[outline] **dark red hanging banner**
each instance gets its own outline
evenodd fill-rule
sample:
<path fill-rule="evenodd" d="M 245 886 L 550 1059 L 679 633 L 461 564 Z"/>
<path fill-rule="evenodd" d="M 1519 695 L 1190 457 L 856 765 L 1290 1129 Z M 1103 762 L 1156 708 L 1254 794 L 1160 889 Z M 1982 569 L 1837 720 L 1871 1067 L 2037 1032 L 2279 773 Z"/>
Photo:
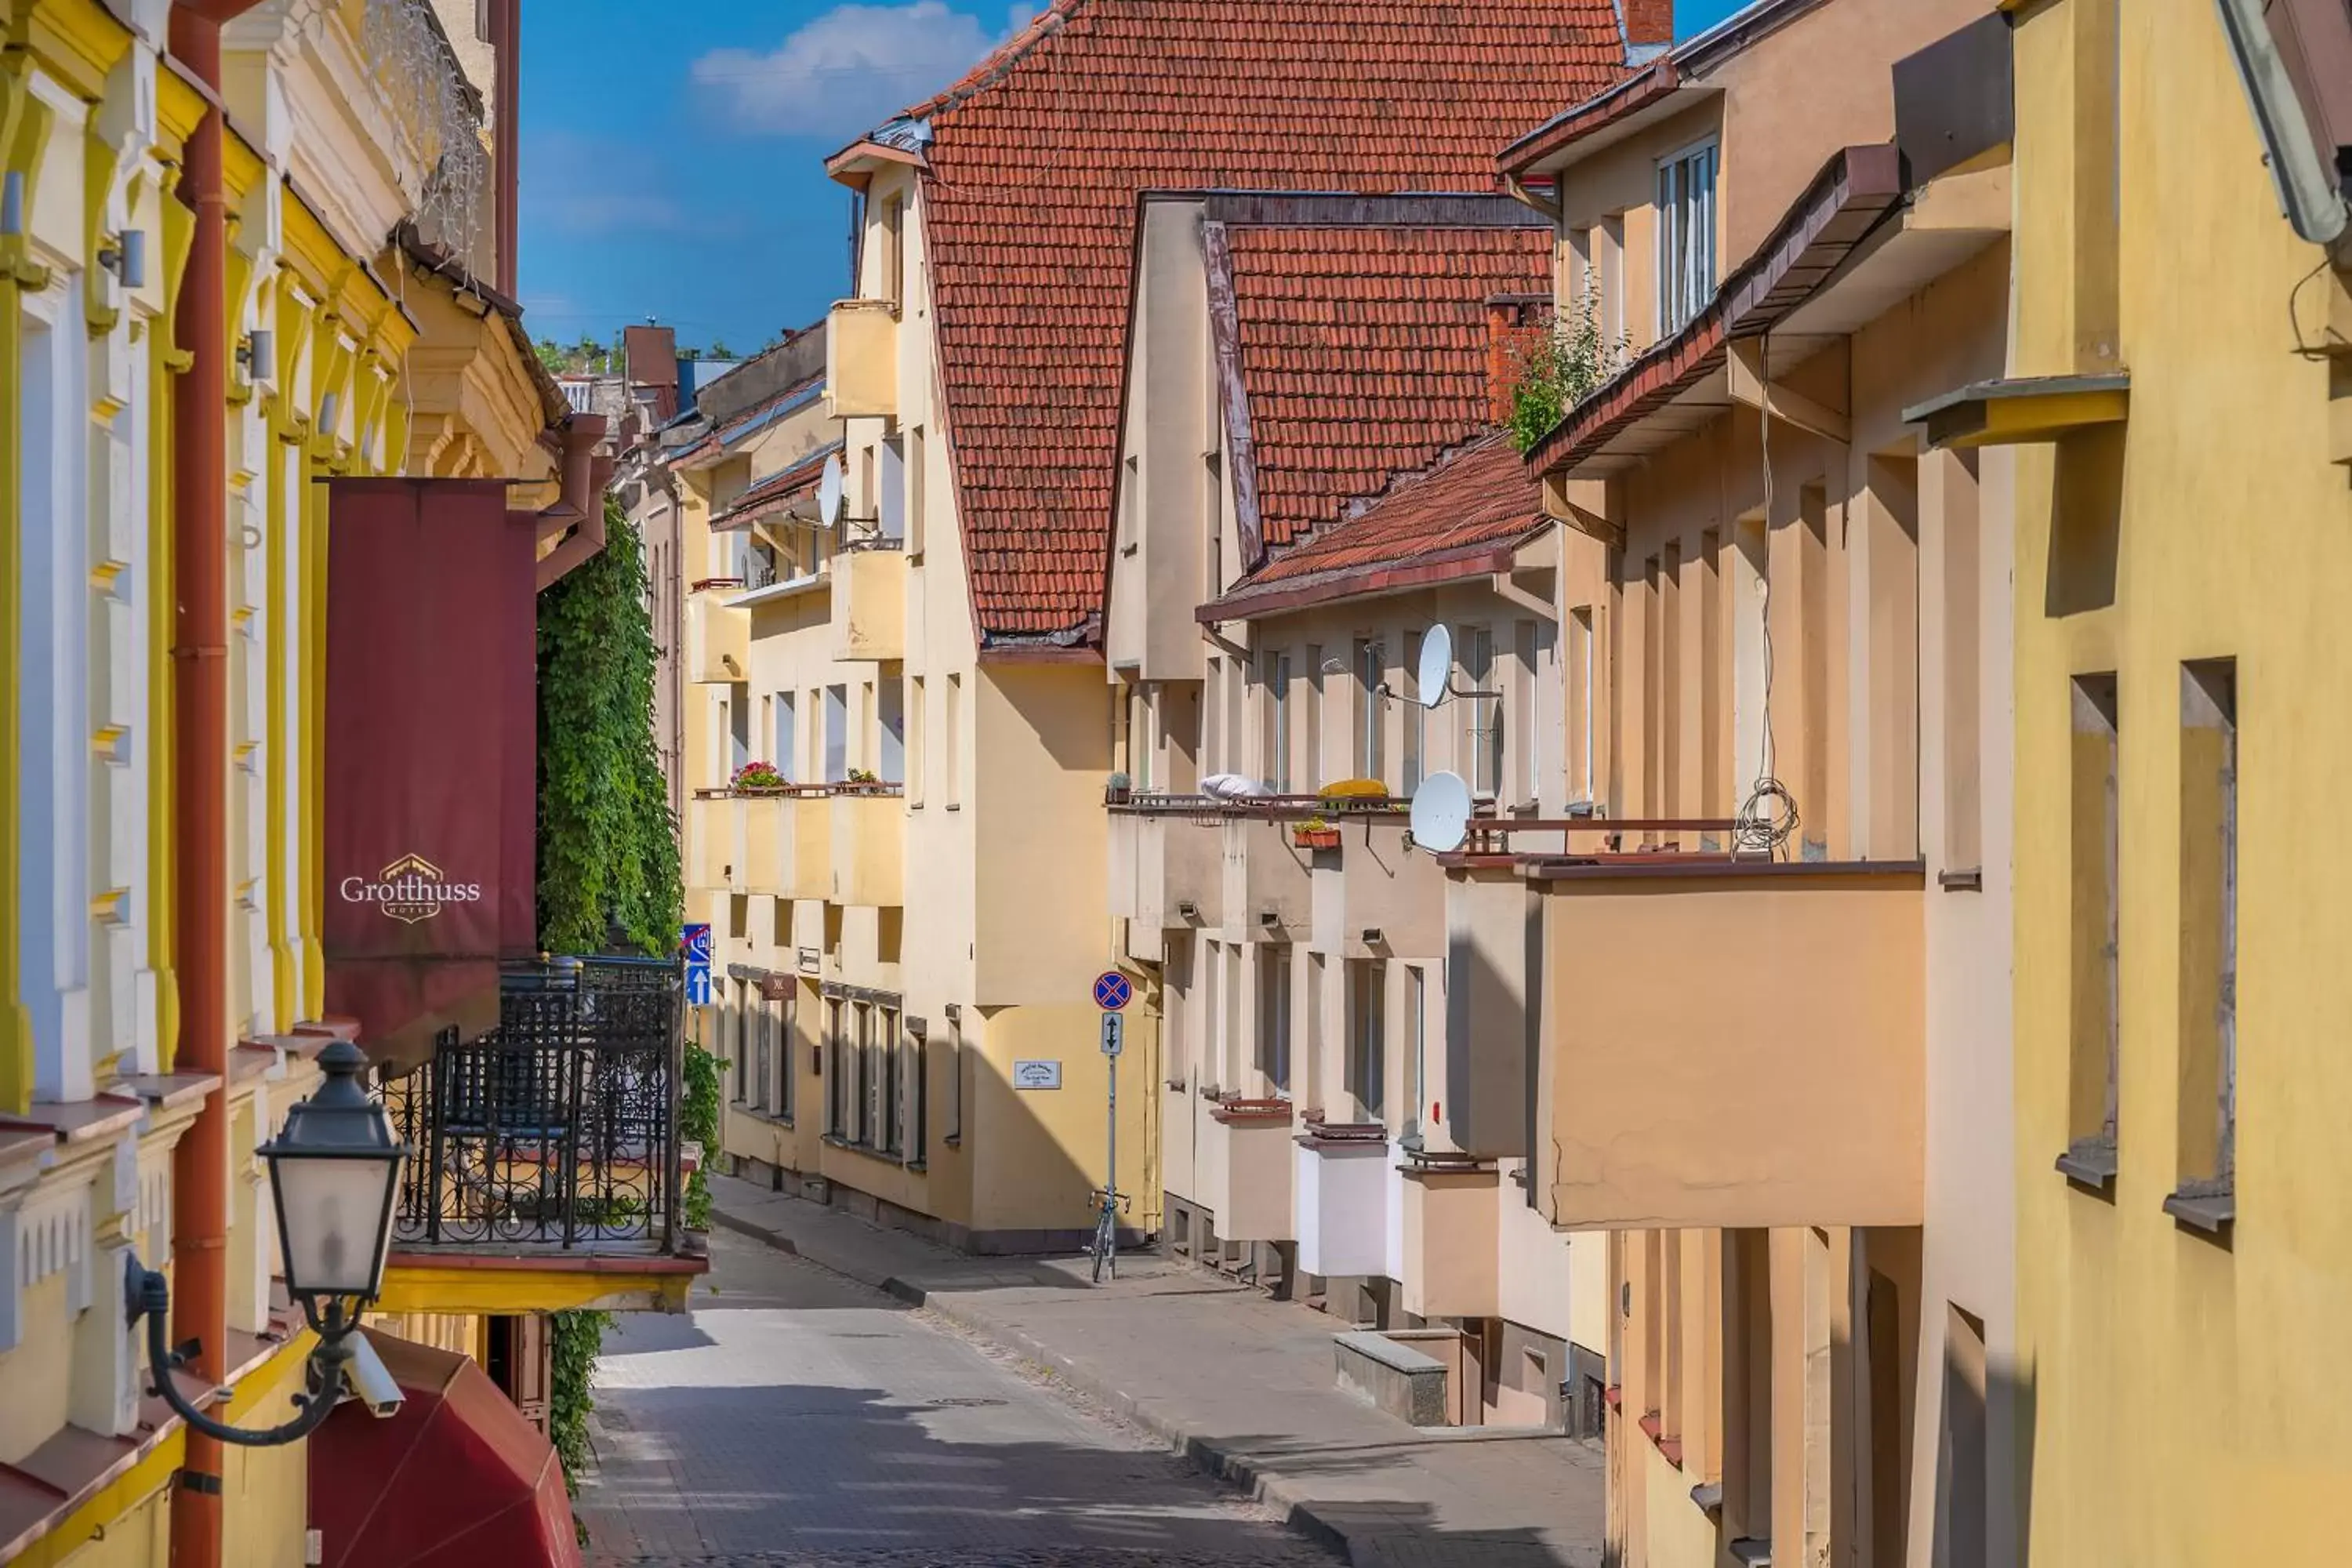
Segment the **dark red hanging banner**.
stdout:
<path fill-rule="evenodd" d="M 327 1011 L 359 1019 L 362 1042 L 376 1061 L 405 1067 L 424 1060 L 437 1032 L 453 1026 L 469 1039 L 498 1022 L 499 959 L 529 955 L 535 944 L 534 819 L 536 721 L 534 533 L 528 515 L 509 515 L 503 480 L 366 479 L 331 480 L 329 503 L 323 870 Z"/>

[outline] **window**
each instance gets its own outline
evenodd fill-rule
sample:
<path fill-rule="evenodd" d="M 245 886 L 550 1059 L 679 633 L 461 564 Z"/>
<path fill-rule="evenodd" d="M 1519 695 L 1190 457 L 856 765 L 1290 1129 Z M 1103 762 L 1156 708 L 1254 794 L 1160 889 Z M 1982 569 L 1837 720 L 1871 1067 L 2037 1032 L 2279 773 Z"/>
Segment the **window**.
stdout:
<path fill-rule="evenodd" d="M 906 531 L 906 549 L 910 563 L 919 563 L 925 548 L 926 530 L 926 501 L 925 437 L 922 426 L 908 427 L 905 441 Z"/>
<path fill-rule="evenodd" d="M 1938 1488 L 1933 1561 L 1955 1568 L 1986 1568 L 1989 1561 L 1985 1538 L 1988 1478 L 1987 1409 L 1987 1358 L 1983 1321 L 1956 1304 L 1947 1303 L 1942 1411 L 1937 1472 L 1947 1482 Z"/>
<path fill-rule="evenodd" d="M 876 451 L 879 468 L 875 503 L 878 535 L 882 540 L 904 542 L 906 525 L 906 473 L 902 442 L 887 438 Z"/>
<path fill-rule="evenodd" d="M 1774 1330 L 1770 1280 L 1770 1233 L 1759 1228 L 1724 1232 L 1727 1267 L 1723 1290 L 1727 1320 L 1725 1383 L 1727 1415 L 1722 1447 L 1724 1458 L 1724 1531 L 1734 1545 L 1769 1542 L 1772 1532 L 1773 1373 L 1771 1360 Z"/>
<path fill-rule="evenodd" d="M 948 1093 L 945 1138 L 951 1142 L 960 1142 L 962 1134 L 963 1110 L 964 1047 L 960 1016 L 950 1016 L 948 1021 L 947 1065 L 946 1080 Z"/>
<path fill-rule="evenodd" d="M 755 979 L 748 984 L 745 999 L 747 1015 L 753 1033 L 752 1089 L 744 1099 L 761 1111 L 774 1110 L 774 1045 L 771 1014 L 762 982 Z"/>
<path fill-rule="evenodd" d="M 1515 623 L 1515 667 L 1511 673 L 1512 708 L 1505 739 L 1521 763 L 1517 771 L 1521 775 L 1525 800 L 1534 802 L 1541 798 L 1541 748 L 1537 742 L 1538 675 L 1549 649 L 1548 625 L 1530 619 Z"/>
<path fill-rule="evenodd" d="M 959 674 L 950 674 L 947 683 L 943 765 L 946 782 L 944 794 L 948 806 L 951 809 L 959 807 L 961 795 L 961 679 Z"/>
<path fill-rule="evenodd" d="M 904 232 L 906 198 L 903 194 L 894 194 L 884 202 L 881 216 L 881 295 L 895 311 L 903 310 L 905 296 Z"/>
<path fill-rule="evenodd" d="M 885 678 L 874 690 L 877 703 L 877 736 L 879 750 L 877 772 L 882 784 L 903 784 L 906 777 L 905 754 L 905 721 L 903 688 L 899 680 Z"/>
<path fill-rule="evenodd" d="M 1139 503 L 1139 458 L 1129 455 L 1123 463 L 1116 515 L 1117 540 L 1122 554 L 1134 554 L 1137 549 L 1135 514 Z"/>
<path fill-rule="evenodd" d="M 1206 455 L 1207 482 L 1203 489 L 1205 501 L 1202 599 L 1215 598 L 1223 590 L 1223 542 L 1222 530 L 1223 487 L 1220 455 L 1213 452 Z"/>
<path fill-rule="evenodd" d="M 1265 701 L 1262 763 L 1265 784 L 1275 794 L 1289 794 L 1291 781 L 1288 690 L 1291 679 L 1290 658 L 1286 651 L 1268 649 L 1262 657 L 1262 679 Z"/>
<path fill-rule="evenodd" d="M 2118 721 L 2116 678 L 2111 672 L 2074 678 L 2070 818 L 2071 909 L 2069 1149 L 2059 1163 L 2070 1178 L 2105 1187 L 2116 1175 L 2119 1050 Z"/>
<path fill-rule="evenodd" d="M 1222 659 L 1212 655 L 1206 661 L 1203 700 L 1201 769 L 1203 775 L 1232 770 L 1222 741 L 1228 724 L 1223 701 L 1223 681 Z"/>
<path fill-rule="evenodd" d="M 1709 142 L 1659 163 L 1657 177 L 1657 268 L 1658 336 L 1671 335 L 1706 306 L 1715 289 L 1715 191 L 1717 148 Z"/>
<path fill-rule="evenodd" d="M 928 726 L 928 715 L 924 678 L 918 676 L 908 678 L 906 777 L 906 794 L 910 805 L 921 805 L 926 784 L 926 740 Z"/>
<path fill-rule="evenodd" d="M 1129 736 L 1129 767 L 1132 787 L 1139 792 L 1149 792 L 1154 788 L 1155 763 L 1159 742 L 1157 713 L 1160 693 L 1154 687 L 1137 688 L 1130 699 Z"/>
<path fill-rule="evenodd" d="M 847 1075 L 844 1068 L 843 1005 L 838 1000 L 827 999 L 824 1004 L 824 1069 L 826 1091 L 826 1133 L 836 1138 L 847 1137 L 850 1102 L 847 1092 Z"/>
<path fill-rule="evenodd" d="M 1465 698 L 1460 704 L 1465 728 L 1463 733 L 1465 773 L 1474 795 L 1492 797 L 1500 785 L 1503 730 L 1499 700 L 1475 696 Z M 1481 626 L 1457 627 L 1455 637 L 1465 683 L 1472 693 L 1489 693 L 1494 672 L 1492 628 Z"/>
<path fill-rule="evenodd" d="M 754 1096 L 750 1001 L 751 992 L 750 982 L 734 982 L 735 1004 L 725 1010 L 723 1016 L 732 1036 L 734 1092 L 732 1098 L 737 1104 L 751 1104 Z"/>
<path fill-rule="evenodd" d="M 748 688 L 739 683 L 729 687 L 726 700 L 730 742 L 729 776 L 751 760 L 751 708 Z"/>
<path fill-rule="evenodd" d="M 1399 680 L 1405 694 L 1402 703 L 1401 723 L 1401 795 L 1408 799 L 1414 794 L 1423 776 L 1425 710 L 1419 686 L 1419 665 L 1423 638 L 1419 632 L 1406 633 Z"/>
<path fill-rule="evenodd" d="M 1356 692 L 1356 720 L 1358 738 L 1357 777 L 1382 781 L 1385 770 L 1382 685 L 1385 679 L 1384 645 L 1380 639 L 1359 639 L 1355 645 Z"/>
<path fill-rule="evenodd" d="M 1943 694 L 1944 848 L 1947 870 L 1964 872 L 1981 869 L 1982 786 L 1980 777 L 1982 704 L 1980 691 L 1981 632 L 1979 624 L 1981 537 L 1976 451 L 1945 452 L 1929 458 L 1931 475 L 1940 480 L 1937 513 L 1941 531 L 1943 594 L 1941 649 Z"/>
<path fill-rule="evenodd" d="M 1304 783 L 1308 790 L 1318 790 L 1325 781 L 1324 732 L 1325 658 L 1322 646 L 1309 645 L 1307 650 L 1308 682 L 1307 700 Z"/>
<path fill-rule="evenodd" d="M 843 783 L 846 778 L 848 761 L 848 698 L 846 686 L 836 684 L 824 688 L 824 714 L 823 782 L 829 784 Z"/>
<path fill-rule="evenodd" d="M 900 1153 L 903 1149 L 906 1090 L 903 1083 L 905 1054 L 898 1026 L 898 1015 L 894 1009 L 878 1009 L 875 1047 L 877 1058 L 878 1109 L 881 1129 L 877 1146 L 888 1153 Z"/>
<path fill-rule="evenodd" d="M 1405 1023 L 1408 1032 L 1407 1049 L 1408 1095 L 1403 1129 L 1404 1136 L 1416 1139 L 1420 1133 L 1422 1113 L 1428 1101 L 1426 1050 L 1426 973 L 1421 966 L 1405 967 Z"/>
<path fill-rule="evenodd" d="M 772 763 L 785 783 L 796 783 L 800 776 L 797 762 L 799 742 L 796 693 L 787 691 L 778 693 L 774 700 L 775 728 Z"/>
<path fill-rule="evenodd" d="M 869 1148 L 877 1145 L 881 1128 L 881 1099 L 883 1090 L 876 1042 L 874 1009 L 869 1004 L 853 1004 L 856 1037 L 854 1041 L 857 1069 L 857 1095 L 855 1142 Z"/>
<path fill-rule="evenodd" d="M 2165 1206 L 2177 1216 L 2215 1228 L 2233 1213 L 2234 1080 L 2237 802 L 2237 739 L 2234 660 L 2186 663 L 2181 668 L 2179 843 L 2179 1190 Z"/>
<path fill-rule="evenodd" d="M 796 1110 L 796 1075 L 793 1051 L 797 1036 L 798 983 L 788 982 L 778 1021 L 776 1096 L 772 1109 L 786 1121 L 793 1120 Z"/>
<path fill-rule="evenodd" d="M 926 1161 L 928 1132 L 929 1073 L 931 1055 L 927 1033 L 918 1033 L 910 1026 L 907 1037 L 908 1070 L 906 1076 L 908 1108 L 907 1118 L 906 1159 L 909 1164 L 920 1164 Z"/>
<path fill-rule="evenodd" d="M 1358 1103 L 1362 1121 L 1374 1121 L 1384 1120 L 1385 1037 L 1384 997 L 1385 964 L 1378 960 L 1349 961 L 1347 1007 L 1349 1051 L 1347 1086 Z"/>
<path fill-rule="evenodd" d="M 1309 952 L 1307 962 L 1307 1100 L 1311 1104 L 1322 1098 L 1319 1090 L 1328 1083 L 1330 1066 L 1326 1058 L 1327 1043 L 1325 1006 L 1327 965 L 1326 954 Z"/>
<path fill-rule="evenodd" d="M 1259 1000 L 1257 1027 L 1257 1066 L 1276 1096 L 1287 1096 L 1290 1091 L 1291 1057 L 1291 957 L 1286 944 L 1263 944 L 1259 950 Z"/>
<path fill-rule="evenodd" d="M 1571 610 L 1569 621 L 1567 687 L 1568 714 L 1568 795 L 1572 802 L 1591 803 L 1596 799 L 1594 782 L 1594 628 L 1592 606 L 1587 605 Z"/>

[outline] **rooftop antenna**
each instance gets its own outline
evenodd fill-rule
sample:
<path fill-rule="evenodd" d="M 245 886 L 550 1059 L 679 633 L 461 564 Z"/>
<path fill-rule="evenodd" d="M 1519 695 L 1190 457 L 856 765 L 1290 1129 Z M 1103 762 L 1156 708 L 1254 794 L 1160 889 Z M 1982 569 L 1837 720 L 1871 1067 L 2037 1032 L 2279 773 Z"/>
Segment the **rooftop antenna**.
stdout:
<path fill-rule="evenodd" d="M 1458 847 L 1464 840 L 1472 808 L 1471 793 L 1462 777 L 1449 771 L 1442 771 L 1423 779 L 1412 796 L 1410 810 L 1410 834 L 1413 845 L 1442 854 Z"/>

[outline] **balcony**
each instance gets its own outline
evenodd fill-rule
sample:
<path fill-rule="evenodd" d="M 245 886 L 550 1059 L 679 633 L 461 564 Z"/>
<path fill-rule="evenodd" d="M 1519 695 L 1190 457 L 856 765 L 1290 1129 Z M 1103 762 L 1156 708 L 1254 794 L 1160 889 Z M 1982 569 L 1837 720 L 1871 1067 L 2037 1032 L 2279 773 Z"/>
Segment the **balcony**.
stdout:
<path fill-rule="evenodd" d="M 745 679 L 749 670 L 750 612 L 726 602 L 741 591 L 740 580 L 729 578 L 694 584 L 685 604 L 685 649 L 687 679 L 697 684 L 727 684 Z"/>
<path fill-rule="evenodd" d="M 1513 866 L 1460 868 L 1449 879 L 1440 900 L 1446 924 L 1444 1058 L 1436 1130 L 1454 1149 L 1489 1158 L 1517 1157 L 1528 1153 L 1528 1068 L 1539 1012 L 1541 900 Z"/>
<path fill-rule="evenodd" d="M 1548 1159 L 1538 1203 L 1553 1224 L 1567 1227 L 1912 1226 L 1923 1223 L 1923 877 L 1916 867 L 1726 861 L 1693 854 L 1538 861 L 1526 870 L 1542 898 Z"/>
<path fill-rule="evenodd" d="M 1356 810 L 1325 816 L 1339 836 L 1339 848 L 1314 851 L 1311 860 L 1311 943 L 1334 957 L 1436 958 L 1445 952 L 1445 874 L 1437 860 L 1426 850 L 1407 848 L 1405 817 L 1400 809 Z"/>
<path fill-rule="evenodd" d="M 687 1282 L 708 1265 L 686 1254 L 681 1205 L 685 1168 L 676 1131 L 680 1101 L 682 969 L 672 961 L 590 958 L 509 968 L 504 976 L 499 1027 L 462 1045 L 450 1031 L 426 1064 L 381 1087 L 400 1139 L 413 1151 L 395 1198 L 392 1262 L 383 1310 L 529 1310 L 585 1306 L 682 1309 Z"/>
<path fill-rule="evenodd" d="M 902 851 L 905 818 L 901 791 L 898 786 L 840 786 L 830 798 L 829 900 L 837 904 L 865 907 L 890 907 L 903 904 Z"/>
<path fill-rule="evenodd" d="M 1202 1203 L 1214 1213 L 1216 1234 L 1223 1239 L 1240 1241 L 1287 1241 L 1294 1237 L 1291 1189 L 1292 1107 L 1288 1100 L 1229 1099 L 1215 1100 L 1202 1127 L 1196 1182 Z"/>
<path fill-rule="evenodd" d="M 1252 804 L 1247 816 L 1229 812 L 1223 826 L 1222 914 L 1225 942 L 1304 940 L 1311 930 L 1313 899 L 1309 874 L 1312 851 L 1295 844 L 1291 823 L 1265 814 L 1271 809 Z"/>
<path fill-rule="evenodd" d="M 790 797 L 782 794 L 763 791 L 740 793 L 732 803 L 743 822 L 743 853 L 739 879 L 744 892 L 772 896 L 783 894 L 791 878 Z"/>
<path fill-rule="evenodd" d="M 718 892 L 737 893 L 748 890 L 745 875 L 749 858 L 747 802 L 727 790 L 697 791 L 691 814 L 690 858 L 686 868 L 689 888 Z"/>
<path fill-rule="evenodd" d="M 826 388 L 835 416 L 845 418 L 873 417 L 896 418 L 898 408 L 898 312 L 887 300 L 856 299 L 837 301 L 828 314 L 826 349 Z"/>
<path fill-rule="evenodd" d="M 1498 1235 L 1500 1178 L 1495 1166 L 1470 1160 L 1409 1161 L 1402 1169 L 1402 1226 L 1403 1242 L 1402 1305 L 1405 1311 L 1423 1318 L 1496 1316 L 1500 1310 Z"/>
<path fill-rule="evenodd" d="M 795 794 L 786 810 L 780 839 L 780 853 L 785 854 L 786 865 L 779 879 L 779 896 L 821 902 L 833 898 L 834 824 L 830 786 L 814 786 Z"/>
<path fill-rule="evenodd" d="M 1321 1278 L 1381 1277 L 1390 1272 L 1390 1219 L 1395 1161 L 1386 1130 L 1379 1124 L 1330 1125 L 1309 1120 L 1294 1139 L 1295 1218 L 1299 1271 Z"/>
<path fill-rule="evenodd" d="M 877 540 L 845 548 L 830 562 L 833 658 L 843 661 L 888 661 L 905 658 L 906 558 L 898 541 Z"/>
<path fill-rule="evenodd" d="M 1150 960 L 1159 960 L 1158 937 L 1167 931 L 1218 926 L 1222 921 L 1223 835 L 1209 806 L 1198 797 L 1145 796 L 1111 807 L 1108 825 L 1110 879 L 1108 906 L 1113 915 L 1129 921 L 1131 937 L 1151 938 Z"/>

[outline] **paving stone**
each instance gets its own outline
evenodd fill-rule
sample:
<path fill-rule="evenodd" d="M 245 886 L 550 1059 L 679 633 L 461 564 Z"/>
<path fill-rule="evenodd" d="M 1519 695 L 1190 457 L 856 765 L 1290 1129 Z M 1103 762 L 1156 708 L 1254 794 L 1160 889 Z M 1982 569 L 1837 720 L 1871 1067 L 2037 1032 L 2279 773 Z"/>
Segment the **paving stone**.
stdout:
<path fill-rule="evenodd" d="M 1329 1563 L 1329 1556 L 1135 1430 L 1104 1419 L 894 1299 L 752 1241 L 715 1237 L 712 1274 L 696 1288 L 687 1317 L 625 1317 L 609 1337 L 596 1379 L 595 1466 L 578 1500 L 594 1568 L 659 1564 L 717 1568 L 734 1563 L 818 1568 L 1052 1564 L 1129 1561 L 1181 1565 Z"/>

